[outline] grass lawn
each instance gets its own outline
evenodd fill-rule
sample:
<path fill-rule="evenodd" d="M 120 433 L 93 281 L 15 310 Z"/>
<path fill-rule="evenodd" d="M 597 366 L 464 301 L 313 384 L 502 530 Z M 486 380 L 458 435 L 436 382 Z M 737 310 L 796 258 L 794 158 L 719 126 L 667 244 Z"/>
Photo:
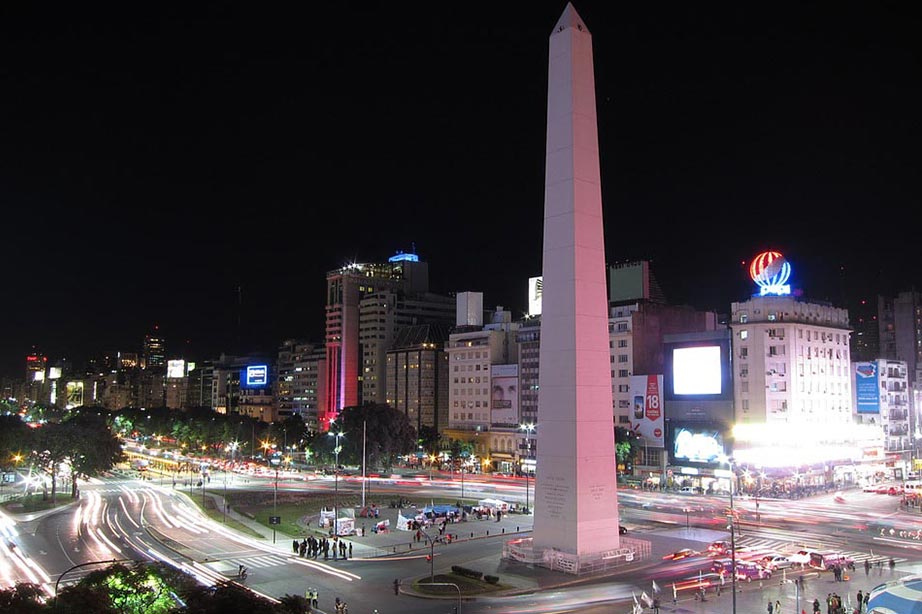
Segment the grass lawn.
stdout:
<path fill-rule="evenodd" d="M 305 493 L 279 492 L 276 505 L 274 492 L 240 492 L 228 493 L 227 497 L 231 507 L 241 514 L 247 515 L 269 529 L 275 528 L 281 533 L 295 537 L 306 536 L 309 532 L 319 530 L 316 521 L 322 508 L 333 509 L 335 502 L 341 510 L 352 508 L 356 510 L 356 523 L 359 527 L 362 519 L 358 517 L 362 500 L 360 494 L 350 493 L 340 494 L 336 499 L 332 493 L 323 492 Z M 366 506 L 376 505 L 380 508 L 390 507 L 390 502 L 399 499 L 401 495 L 382 493 L 366 497 Z M 457 498 L 436 498 L 424 501 L 413 501 L 419 506 L 457 503 Z M 280 516 L 280 525 L 269 525 L 269 516 Z"/>
<path fill-rule="evenodd" d="M 56 492 L 56 500 L 52 504 L 50 492 L 47 499 L 43 500 L 43 495 L 38 493 L 27 495 L 5 502 L 3 506 L 6 511 L 12 514 L 24 514 L 48 510 L 70 504 L 74 502 L 70 495 L 69 489 L 66 493 Z"/>
<path fill-rule="evenodd" d="M 427 585 L 429 581 L 429 575 L 414 582 L 414 589 L 421 593 L 433 595 L 457 595 L 459 589 L 462 596 L 478 595 L 503 590 L 509 587 L 500 583 L 494 584 L 461 575 L 452 573 L 448 574 L 435 574 L 432 582 L 445 584 L 436 586 Z M 453 586 L 447 584 L 456 584 L 458 589 Z"/>

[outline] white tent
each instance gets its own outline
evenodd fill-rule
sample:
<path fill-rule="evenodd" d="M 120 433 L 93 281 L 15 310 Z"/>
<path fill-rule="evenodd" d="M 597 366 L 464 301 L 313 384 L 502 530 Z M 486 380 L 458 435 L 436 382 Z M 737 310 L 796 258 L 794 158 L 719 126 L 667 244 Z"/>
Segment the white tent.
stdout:
<path fill-rule="evenodd" d="M 504 512 L 508 512 L 509 506 L 507 502 L 497 499 L 493 498 L 486 498 L 478 501 L 478 506 L 484 508 L 489 508 L 500 511 Z"/>

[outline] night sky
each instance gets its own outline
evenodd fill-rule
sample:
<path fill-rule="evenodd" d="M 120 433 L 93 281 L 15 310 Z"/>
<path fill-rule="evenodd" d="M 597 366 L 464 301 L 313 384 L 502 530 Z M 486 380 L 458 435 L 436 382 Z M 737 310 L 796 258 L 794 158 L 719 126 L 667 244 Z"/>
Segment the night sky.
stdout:
<path fill-rule="evenodd" d="M 174 352 L 201 359 L 222 351 L 271 349 L 284 337 L 323 338 L 325 273 L 350 261 L 375 262 L 412 247 L 429 265 L 433 292 L 483 291 L 485 307 L 504 305 L 520 316 L 525 307 L 526 279 L 541 272 L 547 57 L 548 37 L 566 3 L 562 2 L 353 2 L 302 3 L 299 9 L 255 3 L 0 3 L 0 192 L 3 252 L 0 303 L 0 374 L 20 375 L 33 344 L 52 358 L 78 358 L 96 350 L 136 351 L 144 335 L 156 324 Z M 921 252 L 913 224 L 921 199 L 922 22 L 909 3 L 634 3 L 586 0 L 574 4 L 593 36 L 608 261 L 650 259 L 669 301 L 724 312 L 751 293 L 744 262 L 767 247 L 782 251 L 794 266 L 794 283 L 806 296 L 836 303 L 922 286 L 915 268 Z"/>

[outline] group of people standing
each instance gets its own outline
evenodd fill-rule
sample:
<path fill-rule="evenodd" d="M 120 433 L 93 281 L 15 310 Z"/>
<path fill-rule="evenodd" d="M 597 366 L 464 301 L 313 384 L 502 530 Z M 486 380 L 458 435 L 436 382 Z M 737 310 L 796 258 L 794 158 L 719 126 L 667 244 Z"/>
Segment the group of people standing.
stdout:
<path fill-rule="evenodd" d="M 352 558 L 352 543 L 346 544 L 345 540 L 341 540 L 336 536 L 331 540 L 325 537 L 317 538 L 313 536 L 309 536 L 301 541 L 293 540 L 292 544 L 293 552 L 303 558 L 318 558 L 322 553 L 324 560 L 329 560 L 331 551 L 333 560 L 337 560 L 337 556 L 343 559 Z"/>

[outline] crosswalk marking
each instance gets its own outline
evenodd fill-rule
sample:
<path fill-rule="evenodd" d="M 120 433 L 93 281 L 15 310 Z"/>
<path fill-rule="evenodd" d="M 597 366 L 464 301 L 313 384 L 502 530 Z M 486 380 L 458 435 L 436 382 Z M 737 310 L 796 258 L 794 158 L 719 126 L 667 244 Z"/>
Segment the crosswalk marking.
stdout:
<path fill-rule="evenodd" d="M 242 563 L 249 567 L 259 568 L 272 567 L 282 565 L 288 562 L 286 559 L 276 555 L 259 555 L 247 557 L 236 558 L 232 561 L 238 564 Z"/>
<path fill-rule="evenodd" d="M 784 555 L 795 553 L 803 547 L 781 539 L 751 538 L 744 536 L 739 536 L 736 541 L 739 546 L 743 546 L 755 550 L 772 550 Z M 857 551 L 842 548 L 837 545 L 830 544 L 822 548 L 839 551 L 855 561 L 856 565 L 863 565 L 865 559 L 874 562 L 884 559 L 889 560 L 891 557 L 884 557 L 880 555 L 873 555 L 869 552 Z M 892 557 L 897 564 L 908 562 L 908 558 L 898 557 Z"/>

